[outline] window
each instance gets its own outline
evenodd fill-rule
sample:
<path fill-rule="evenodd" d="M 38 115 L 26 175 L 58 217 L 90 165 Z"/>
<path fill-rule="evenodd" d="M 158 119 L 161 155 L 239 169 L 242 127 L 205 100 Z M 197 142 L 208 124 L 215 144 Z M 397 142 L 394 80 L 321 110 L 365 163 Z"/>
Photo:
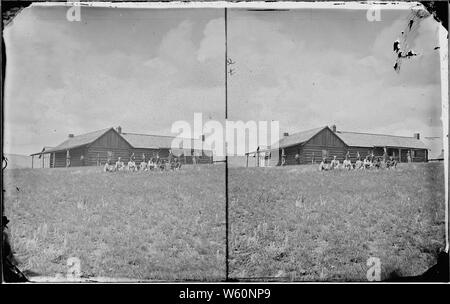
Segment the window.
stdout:
<path fill-rule="evenodd" d="M 327 158 L 328 156 L 328 151 L 326 150 L 322 150 L 322 158 Z"/>

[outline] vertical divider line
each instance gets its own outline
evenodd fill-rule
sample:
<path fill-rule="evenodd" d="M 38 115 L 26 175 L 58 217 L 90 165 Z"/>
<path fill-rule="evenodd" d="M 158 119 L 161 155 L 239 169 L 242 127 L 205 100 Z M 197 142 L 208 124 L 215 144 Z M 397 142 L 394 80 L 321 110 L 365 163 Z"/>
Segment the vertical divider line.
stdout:
<path fill-rule="evenodd" d="M 225 254 L 226 274 L 225 281 L 229 281 L 229 224 L 228 201 L 229 200 L 228 193 L 228 160 L 226 138 L 225 141 L 225 199 L 225 206 L 226 238 L 226 250 Z M 228 117 L 228 84 L 228 53 L 227 46 L 228 48 L 227 39 L 227 8 L 225 5 L 224 12 L 225 48 L 225 63 L 224 61 L 225 67 L 225 125 Z"/>

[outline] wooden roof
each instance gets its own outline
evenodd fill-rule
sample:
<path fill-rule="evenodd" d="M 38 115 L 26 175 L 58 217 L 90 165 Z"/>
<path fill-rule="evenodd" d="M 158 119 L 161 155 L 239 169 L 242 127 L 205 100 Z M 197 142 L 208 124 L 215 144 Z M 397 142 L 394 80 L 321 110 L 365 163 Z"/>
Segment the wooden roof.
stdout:
<path fill-rule="evenodd" d="M 41 152 L 33 154 L 32 155 L 62 151 L 79 147 L 92 143 L 100 137 L 110 130 L 114 130 L 114 128 L 107 128 L 104 129 L 79 135 L 69 138 L 56 147 L 45 149 Z"/>
<path fill-rule="evenodd" d="M 288 136 L 284 137 L 283 138 L 279 140 L 278 145 L 279 148 L 284 148 L 295 145 L 303 143 L 307 141 L 313 137 L 321 131 L 329 127 L 327 126 L 323 127 L 322 127 L 306 130 L 307 131 L 298 132 Z"/>
<path fill-rule="evenodd" d="M 402 148 L 423 149 L 427 149 L 426 145 L 421 141 L 413 137 L 398 136 L 381 134 L 360 133 L 356 132 L 336 131 L 335 135 L 341 139 L 347 146 L 354 147 L 367 147 L 371 148 L 376 147 L 391 147 Z M 304 143 L 306 142 L 323 130 L 330 127 L 326 126 L 295 133 L 279 140 L 278 147 L 274 146 L 260 151 L 261 152 L 272 150 L 276 148 L 280 149 Z M 256 151 L 248 153 L 249 154 L 256 153 Z"/>
<path fill-rule="evenodd" d="M 377 134 L 361 133 L 355 132 L 337 131 L 336 133 L 348 146 L 359 147 L 386 147 L 410 148 L 419 149 L 426 149 L 425 144 L 421 141 L 413 137 L 395 136 L 391 135 Z"/>
<path fill-rule="evenodd" d="M 321 131 L 329 127 L 327 126 L 323 127 L 321 127 L 307 130 L 291 134 L 282 138 L 278 141 L 278 147 L 277 145 L 273 145 L 269 147 L 261 149 L 261 146 L 259 152 L 265 152 L 272 151 L 272 150 L 285 148 L 299 144 L 305 143 L 305 142 L 309 140 Z M 253 154 L 257 152 L 258 151 L 254 151 L 252 152 L 248 152 L 245 154 Z"/>
<path fill-rule="evenodd" d="M 31 156 L 39 154 L 39 157 L 40 159 L 43 153 L 44 152 L 54 148 L 55 147 L 48 146 L 44 146 L 41 152 L 40 153 L 36 153 L 29 156 Z"/>
<path fill-rule="evenodd" d="M 120 134 L 135 148 L 158 149 L 171 149 L 173 140 L 177 137 L 171 136 L 155 135 L 147 134 L 125 133 Z M 195 143 L 201 147 L 201 141 L 196 139 L 186 139 L 191 141 L 191 149 L 195 149 Z"/>
<path fill-rule="evenodd" d="M 167 136 L 146 134 L 126 133 L 116 133 L 120 136 L 134 148 L 155 149 L 171 149 L 172 145 L 172 141 L 177 137 L 171 136 Z M 59 145 L 55 147 L 46 147 L 40 152 L 32 154 L 30 155 L 37 155 L 67 150 L 87 145 L 92 143 L 109 131 L 115 129 L 113 127 L 104 129 L 79 135 L 69 138 Z M 200 139 L 190 139 L 191 143 L 191 149 L 195 149 L 195 142 L 201 147 L 201 143 Z M 206 155 L 208 151 L 204 151 Z M 180 149 L 173 149 L 174 151 Z"/>

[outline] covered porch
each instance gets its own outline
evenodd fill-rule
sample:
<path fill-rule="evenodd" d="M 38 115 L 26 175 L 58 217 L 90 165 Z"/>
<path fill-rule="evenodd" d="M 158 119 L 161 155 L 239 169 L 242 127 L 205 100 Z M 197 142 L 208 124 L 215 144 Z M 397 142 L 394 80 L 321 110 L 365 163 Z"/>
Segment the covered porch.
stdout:
<path fill-rule="evenodd" d="M 86 165 L 85 155 L 86 155 L 85 147 L 83 146 L 81 147 L 76 147 L 68 149 L 61 150 L 57 150 L 53 148 L 49 147 L 44 147 L 41 152 L 31 154 L 31 162 L 32 168 L 50 168 L 63 167 L 82 166 Z"/>
<path fill-rule="evenodd" d="M 258 150 L 253 152 L 249 152 L 245 153 L 246 161 L 246 167 L 252 166 L 259 167 L 267 167 L 276 166 L 280 164 L 280 157 L 281 159 L 280 153 L 281 153 L 279 149 L 275 149 L 269 150 L 270 149 L 266 149 L 262 150 Z M 254 157 L 254 160 L 249 159 Z"/>
<path fill-rule="evenodd" d="M 428 152 L 426 149 L 422 149 L 405 147 L 380 146 L 375 146 L 373 152 L 375 156 L 380 157 L 384 156 L 386 152 L 387 159 L 392 156 L 398 163 L 405 162 L 403 163 L 410 162 L 422 162 L 428 160 L 427 153 Z"/>
<path fill-rule="evenodd" d="M 50 168 L 54 167 L 54 163 L 55 163 L 54 157 L 52 157 L 52 153 L 48 151 L 54 148 L 52 147 L 44 147 L 40 152 L 34 153 L 30 155 L 31 157 L 31 164 L 32 168 Z M 36 156 L 36 161 L 35 159 Z"/>

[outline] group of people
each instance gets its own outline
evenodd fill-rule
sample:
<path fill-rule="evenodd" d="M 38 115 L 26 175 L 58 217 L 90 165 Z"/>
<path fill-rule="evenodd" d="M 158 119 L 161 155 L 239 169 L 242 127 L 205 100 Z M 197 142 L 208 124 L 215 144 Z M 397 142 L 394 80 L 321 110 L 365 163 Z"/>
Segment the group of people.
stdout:
<path fill-rule="evenodd" d="M 357 157 L 356 163 L 352 163 L 349 156 L 347 155 L 342 163 L 342 165 L 335 155 L 331 161 L 324 157 L 321 162 L 319 166 L 319 171 L 325 171 L 337 169 L 354 170 L 362 169 L 363 170 L 373 169 L 388 168 L 394 168 L 397 166 L 397 162 L 393 156 L 388 157 L 376 157 L 373 155 L 367 155 L 363 160 L 361 157 Z"/>
<path fill-rule="evenodd" d="M 113 165 L 111 159 L 108 159 L 104 167 L 103 172 L 129 171 L 133 172 L 142 171 L 155 171 L 174 170 L 180 170 L 182 165 L 178 157 L 169 156 L 168 160 L 157 157 L 148 159 L 148 163 L 144 157 L 138 165 L 135 160 L 134 155 L 132 155 L 126 165 L 119 156 L 118 159 Z"/>

